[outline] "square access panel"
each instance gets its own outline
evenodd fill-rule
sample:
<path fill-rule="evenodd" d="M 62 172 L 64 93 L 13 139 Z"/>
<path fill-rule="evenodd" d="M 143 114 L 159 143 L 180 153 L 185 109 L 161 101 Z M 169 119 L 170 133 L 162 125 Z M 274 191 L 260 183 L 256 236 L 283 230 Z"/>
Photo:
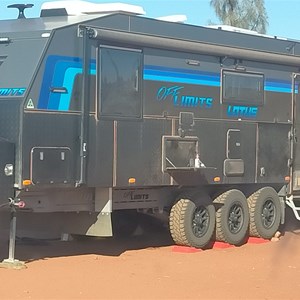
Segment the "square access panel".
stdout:
<path fill-rule="evenodd" d="M 74 181 L 72 174 L 71 155 L 71 149 L 66 147 L 34 147 L 31 151 L 31 179 L 34 184 L 66 184 Z"/>

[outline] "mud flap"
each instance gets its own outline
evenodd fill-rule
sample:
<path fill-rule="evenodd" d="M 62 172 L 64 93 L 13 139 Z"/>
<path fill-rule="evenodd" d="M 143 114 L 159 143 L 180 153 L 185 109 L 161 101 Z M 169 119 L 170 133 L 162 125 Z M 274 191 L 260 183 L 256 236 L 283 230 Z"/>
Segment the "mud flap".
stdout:
<path fill-rule="evenodd" d="M 65 229 L 65 232 L 76 234 L 94 236 L 104 237 L 108 237 L 113 236 L 111 215 L 112 211 L 112 188 L 95 188 L 95 213 L 80 213 L 71 217 L 77 219 L 67 223 L 69 227 Z"/>
<path fill-rule="evenodd" d="M 97 236 L 108 237 L 112 236 L 112 230 L 111 213 L 99 213 L 97 217 L 97 218 L 96 222 L 91 225 L 86 231 L 85 235 L 93 236 Z"/>

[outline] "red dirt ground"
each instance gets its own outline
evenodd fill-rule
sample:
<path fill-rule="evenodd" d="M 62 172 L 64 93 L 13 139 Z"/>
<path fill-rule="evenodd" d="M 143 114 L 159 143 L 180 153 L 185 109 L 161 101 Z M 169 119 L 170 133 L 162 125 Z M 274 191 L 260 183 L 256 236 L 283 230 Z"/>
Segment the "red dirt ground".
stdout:
<path fill-rule="evenodd" d="M 0 299 L 300 299 L 300 225 L 292 216 L 288 216 L 289 220 L 282 230 L 284 234 L 278 242 L 254 240 L 240 247 L 228 247 L 223 244 L 207 251 L 191 250 L 174 246 L 167 232 L 154 232 L 149 230 L 140 235 L 125 240 L 109 239 L 85 239 L 68 242 L 54 241 L 29 240 L 23 239 L 17 243 L 16 254 L 17 258 L 26 261 L 27 269 L 20 270 L 0 269 L 0 278 L 2 285 L 0 291 Z M 1 259 L 7 257 L 7 244 L 2 242 L 0 250 Z"/>

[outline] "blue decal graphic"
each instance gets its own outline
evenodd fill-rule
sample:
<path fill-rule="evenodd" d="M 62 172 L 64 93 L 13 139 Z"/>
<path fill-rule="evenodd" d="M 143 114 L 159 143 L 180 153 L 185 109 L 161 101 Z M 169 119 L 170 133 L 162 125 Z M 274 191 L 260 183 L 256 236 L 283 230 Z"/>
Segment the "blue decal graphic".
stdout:
<path fill-rule="evenodd" d="M 187 95 L 180 95 L 180 93 L 183 89 L 185 87 L 181 86 L 173 86 L 169 87 L 163 86 L 158 89 L 157 94 L 157 100 L 162 101 L 166 100 L 168 97 L 171 98 L 174 106 L 193 107 L 207 108 L 206 109 L 212 108 L 213 100 L 213 98 L 209 97 L 203 97 Z"/>
<path fill-rule="evenodd" d="M 145 65 L 144 70 L 144 77 L 143 75 L 144 80 L 157 81 L 172 82 L 174 83 L 202 85 L 213 86 L 220 86 L 220 74 L 209 72 L 204 72 L 200 71 L 190 70 L 175 68 L 171 68 L 149 65 Z"/>
<path fill-rule="evenodd" d="M 72 57 L 55 55 L 51 55 L 47 58 L 44 75 L 41 87 L 40 94 L 38 102 L 38 109 L 43 109 L 64 111 L 68 111 L 70 106 L 72 92 L 75 79 L 77 74 L 82 74 L 82 60 L 78 57 Z M 68 92 L 65 94 L 55 93 L 51 93 L 50 87 L 64 87 Z M 90 67 L 90 74 L 95 75 L 96 73 L 96 64 L 95 60 L 91 60 Z"/>
<path fill-rule="evenodd" d="M 21 96 L 25 93 L 26 89 L 27 88 L 0 88 L 0 96 Z"/>
<path fill-rule="evenodd" d="M 144 70 L 143 79 L 149 81 L 153 81 L 168 82 L 176 84 L 188 84 L 208 86 L 216 87 L 220 87 L 220 73 L 209 72 L 205 71 L 193 70 L 167 67 L 151 65 L 145 65 Z M 265 82 L 264 90 L 270 92 L 292 93 L 292 86 L 291 81 L 267 78 Z M 298 93 L 298 89 L 296 89 L 296 93 Z"/>
<path fill-rule="evenodd" d="M 242 117 L 255 118 L 257 115 L 258 111 L 258 107 L 250 106 L 245 106 L 229 105 L 227 111 L 227 115 L 231 117 Z"/>

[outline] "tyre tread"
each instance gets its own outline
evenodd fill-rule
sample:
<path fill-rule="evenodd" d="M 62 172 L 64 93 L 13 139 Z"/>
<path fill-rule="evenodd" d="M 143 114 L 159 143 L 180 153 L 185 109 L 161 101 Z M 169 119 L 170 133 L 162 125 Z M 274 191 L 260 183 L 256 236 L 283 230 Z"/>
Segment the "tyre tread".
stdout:
<path fill-rule="evenodd" d="M 268 233 L 261 227 L 261 224 L 257 224 L 256 222 L 257 210 L 257 206 L 259 206 L 259 201 L 263 201 L 261 194 L 266 192 L 266 190 L 271 189 L 267 192 L 272 196 L 272 192 L 274 194 L 274 198 L 273 198 L 276 204 L 276 198 L 278 195 L 276 191 L 273 188 L 269 187 L 265 187 L 258 190 L 248 197 L 247 201 L 248 203 L 249 213 L 250 217 L 249 228 L 249 232 L 250 236 L 256 237 L 267 238 L 271 238 L 275 233 L 278 229 L 280 221 L 281 216 L 276 215 L 277 219 L 273 229 L 273 233 L 272 231 Z M 281 214 L 280 213 L 280 207 L 279 209 L 280 203 L 279 206 L 277 201 L 277 213 Z"/>
<path fill-rule="evenodd" d="M 255 237 L 261 237 L 257 229 L 256 223 L 254 221 L 255 214 L 256 208 L 256 204 L 260 195 L 260 191 L 262 190 L 258 190 L 258 191 L 252 194 L 248 199 L 248 203 L 250 219 L 249 226 L 249 235 Z"/>
<path fill-rule="evenodd" d="M 213 202 L 216 204 L 222 204 L 216 211 L 216 240 L 228 243 L 234 245 L 240 245 L 244 243 L 246 239 L 248 233 L 249 215 L 247 202 L 245 197 L 242 191 L 235 189 L 231 189 L 218 196 Z M 225 215 L 228 208 L 226 203 L 230 203 L 236 197 L 240 200 L 243 207 L 244 218 L 243 222 L 243 226 L 237 234 L 233 234 L 228 231 L 227 225 L 224 225 Z"/>
<path fill-rule="evenodd" d="M 216 240 L 218 241 L 222 241 L 227 242 L 225 235 L 223 231 L 222 225 L 221 223 L 222 207 L 220 207 L 220 208 L 216 210 Z M 228 195 L 230 192 L 231 191 L 227 191 L 219 196 L 214 200 L 214 203 L 220 204 L 224 204 L 226 199 L 227 199 Z"/>
<path fill-rule="evenodd" d="M 169 222 L 170 232 L 173 239 L 176 244 L 181 245 L 190 246 L 186 236 L 184 222 L 184 217 L 190 200 L 186 199 L 181 199 L 175 204 L 174 204 L 172 208 L 170 213 Z"/>

